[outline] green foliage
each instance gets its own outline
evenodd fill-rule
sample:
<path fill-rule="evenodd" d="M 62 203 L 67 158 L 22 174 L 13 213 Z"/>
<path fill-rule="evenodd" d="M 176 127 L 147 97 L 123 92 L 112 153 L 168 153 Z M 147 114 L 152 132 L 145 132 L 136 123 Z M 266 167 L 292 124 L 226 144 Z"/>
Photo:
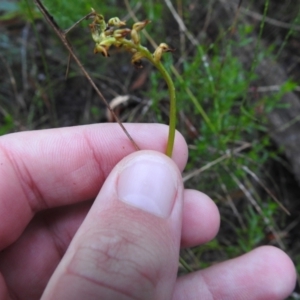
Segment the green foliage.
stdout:
<path fill-rule="evenodd" d="M 254 248 L 262 244 L 264 239 L 266 235 L 265 233 L 265 229 L 267 226 L 273 226 L 272 221 L 274 215 L 278 209 L 277 204 L 271 201 L 262 205 L 262 211 L 260 215 L 251 207 L 248 208 L 248 212 L 245 213 L 245 219 L 246 221 L 245 228 L 236 228 L 238 239 L 238 243 L 240 248 L 240 252 L 239 254 L 250 251 Z"/>
<path fill-rule="evenodd" d="M 97 10 L 101 10 L 102 13 L 105 14 L 109 8 L 110 13 L 113 13 L 117 10 L 113 8 L 116 7 L 116 1 L 110 1 L 111 3 L 109 6 L 102 3 L 102 4 L 95 0 L 88 1 L 80 0 L 75 3 L 71 3 L 70 1 L 48 0 L 44 0 L 43 3 L 49 11 L 52 16 L 53 16 L 60 27 L 65 29 L 71 26 L 78 20 L 91 11 L 91 7 Z M 37 9 L 31 1 L 27 0 L 21 0 L 19 3 L 19 7 L 21 11 L 24 15 L 28 16 L 28 5 L 32 11 L 36 12 L 37 15 L 41 16 Z"/>
<path fill-rule="evenodd" d="M 200 157 L 205 161 L 209 161 L 219 157 L 222 152 L 230 148 L 237 141 L 243 140 L 245 136 L 255 132 L 260 124 L 256 119 L 255 104 L 243 110 L 243 100 L 248 88 L 249 82 L 254 76 L 247 73 L 242 67 L 241 63 L 228 50 L 227 57 L 222 57 L 215 45 L 214 54 L 209 60 L 198 51 L 189 61 L 185 63 L 182 76 L 184 80 L 178 88 L 179 92 L 179 109 L 181 109 L 187 114 L 197 113 L 201 117 L 201 112 L 186 99 L 185 92 L 186 88 L 190 88 L 209 119 L 209 123 L 202 120 L 195 123 L 194 125 L 201 134 L 199 139 L 195 142 L 195 151 L 190 151 L 190 159 L 193 166 Z M 207 146 L 215 148 L 216 151 L 207 151 Z M 210 69 L 210 76 L 205 69 L 204 64 Z"/>
<path fill-rule="evenodd" d="M 186 184 L 187 187 L 198 187 L 216 200 L 224 195 L 224 188 L 229 193 L 240 188 L 236 182 L 240 181 L 242 185 L 247 176 L 243 167 L 249 168 L 259 179 L 262 175 L 262 167 L 271 159 L 276 157 L 276 153 L 270 149 L 270 139 L 267 128 L 267 114 L 276 108 L 283 107 L 280 101 L 283 95 L 295 89 L 296 84 L 290 80 L 282 84 L 277 92 L 270 94 L 257 100 L 253 97 L 255 89 L 251 84 L 257 78 L 254 69 L 246 70 L 234 53 L 237 46 L 243 48 L 250 43 L 257 42 L 249 35 L 253 30 L 253 26 L 239 26 L 240 39 L 238 43 L 227 40 L 225 49 L 221 40 L 207 46 L 203 44 L 197 48 L 194 54 L 184 61 L 182 75 L 183 81 L 176 81 L 177 87 L 178 110 L 183 112 L 191 123 L 198 134 L 197 139 L 193 137 L 188 141 L 190 145 L 188 169 L 194 170 L 215 161 L 247 142 L 251 147 L 237 156 L 231 156 L 213 165 L 200 175 Z M 235 241 L 225 245 L 222 236 L 217 242 L 209 243 L 193 250 L 197 259 L 201 261 L 200 256 L 217 249 L 228 257 L 234 257 L 250 250 L 265 242 L 267 228 L 266 219 L 271 225 L 278 209 L 273 200 L 268 198 L 262 204 L 256 191 L 246 186 L 249 192 L 257 201 L 262 210 L 260 215 L 249 202 L 245 207 L 245 210 L 239 212 L 245 225 L 242 229 L 236 224 L 231 224 L 235 230 L 233 236 Z M 266 55 L 272 55 L 269 49 L 267 53 L 259 49 L 255 58 L 257 63 Z M 192 92 L 193 98 L 187 94 L 187 89 Z M 224 218 L 223 223 L 232 223 L 228 219 Z M 217 202 L 222 206 L 222 202 Z"/>
<path fill-rule="evenodd" d="M 19 7 L 17 3 L 9 1 L 1 1 L 0 4 L 0 10 L 2 13 L 2 15 L 0 15 L 0 20 L 4 21 L 5 20 L 9 20 L 14 17 L 18 15 L 19 11 Z"/>
<path fill-rule="evenodd" d="M 289 82 L 283 84 L 279 92 L 272 96 L 261 98 L 258 102 L 251 99 L 250 87 L 252 82 L 256 77 L 254 72 L 245 70 L 238 58 L 233 54 L 236 43 L 227 42 L 225 52 L 221 42 L 209 47 L 210 55 L 203 45 L 198 47 L 197 51 L 194 55 L 184 62 L 182 75 L 183 81 L 177 82 L 178 100 L 178 109 L 183 111 L 188 116 L 199 135 L 198 139 L 193 140 L 193 146 L 190 151 L 188 167 L 192 168 L 213 161 L 233 149 L 246 142 L 251 143 L 251 149 L 247 149 L 247 155 L 233 158 L 226 162 L 232 173 L 241 178 L 244 174 L 239 167 L 244 165 L 254 169 L 257 174 L 261 171 L 256 167 L 263 164 L 269 159 L 269 138 L 266 134 L 266 114 L 276 107 L 283 94 L 294 89 L 296 84 Z M 236 185 L 219 164 L 201 176 L 200 189 L 212 188 L 211 177 L 215 172 L 221 174 L 222 179 L 231 189 Z M 247 26 L 238 29 L 243 34 L 239 42 L 240 46 L 244 45 L 252 28 Z M 197 102 L 192 101 L 186 94 L 187 89 L 191 90 Z M 257 53 L 263 58 L 263 53 Z"/>
<path fill-rule="evenodd" d="M 242 250 L 241 253 L 246 252 L 248 252 L 259 245 L 259 244 L 263 239 L 265 235 L 264 232 L 265 225 L 262 219 L 262 217 L 255 212 L 253 208 L 249 207 L 248 211 L 249 212 L 245 214 L 245 218 L 247 222 L 245 228 L 241 229 L 236 227 L 236 231 L 238 236 L 238 243 L 241 250 Z"/>
<path fill-rule="evenodd" d="M 4 118 L 3 122 L 2 120 L 2 125 L 0 122 L 0 136 L 11 132 L 13 131 L 14 127 L 13 119 L 11 115 L 7 114 Z"/>
<path fill-rule="evenodd" d="M 151 20 L 155 20 L 156 23 L 157 16 L 161 16 L 162 15 L 164 6 L 162 2 L 160 1 L 156 1 L 150 0 L 152 1 L 145 1 L 144 5 L 144 9 L 148 12 L 148 18 Z"/>

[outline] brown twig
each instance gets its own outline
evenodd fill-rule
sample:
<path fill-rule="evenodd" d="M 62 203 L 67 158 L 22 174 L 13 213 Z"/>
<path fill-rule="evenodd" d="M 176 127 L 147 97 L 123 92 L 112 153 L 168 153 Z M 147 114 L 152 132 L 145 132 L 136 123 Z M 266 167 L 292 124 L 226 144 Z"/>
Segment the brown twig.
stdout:
<path fill-rule="evenodd" d="M 54 19 L 49 13 L 40 0 L 34 0 L 35 3 L 41 12 L 48 23 L 53 29 L 62 42 L 69 52 L 69 53 L 76 63 L 82 72 L 94 89 L 107 108 L 111 113 L 114 118 L 121 127 L 124 132 L 134 146 L 136 150 L 140 150 L 140 149 L 135 142 L 126 129 L 122 123 L 111 108 L 109 104 L 105 98 L 96 85 L 91 77 L 85 69 L 82 64 L 78 57 L 76 55 L 66 37 L 66 35 L 65 31 L 61 30 L 57 23 L 56 23 Z M 81 19 L 82 20 L 87 18 L 92 14 L 88 14 L 88 15 Z M 69 28 L 66 32 L 70 32 Z"/>
<path fill-rule="evenodd" d="M 227 152 L 225 154 L 213 161 L 212 161 L 205 165 L 200 168 L 193 171 L 183 177 L 183 182 L 185 182 L 190 179 L 196 176 L 210 168 L 215 165 L 218 164 L 223 161 L 232 157 L 232 155 L 234 155 L 246 149 L 251 147 L 252 145 L 248 143 L 246 143 L 237 148 Z"/>

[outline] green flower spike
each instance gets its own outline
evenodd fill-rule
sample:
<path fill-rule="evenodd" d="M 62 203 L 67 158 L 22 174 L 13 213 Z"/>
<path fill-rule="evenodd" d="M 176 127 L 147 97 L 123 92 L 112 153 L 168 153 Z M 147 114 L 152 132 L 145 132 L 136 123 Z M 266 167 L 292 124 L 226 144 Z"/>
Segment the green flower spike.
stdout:
<path fill-rule="evenodd" d="M 175 88 L 171 78 L 161 62 L 162 54 L 166 52 L 172 52 L 175 50 L 170 48 L 167 44 L 161 43 L 157 48 L 153 54 L 145 47 L 140 44 L 140 32 L 151 21 L 147 20 L 134 23 L 132 29 L 126 28 L 119 28 L 126 25 L 126 24 L 117 17 L 111 18 L 106 25 L 106 23 L 102 15 L 98 14 L 92 8 L 92 22 L 89 26 L 91 31 L 92 37 L 95 43 L 94 53 L 101 53 L 105 57 L 110 56 L 108 52 L 111 46 L 119 47 L 130 53 L 132 56 L 131 63 L 137 68 L 142 68 L 142 59 L 146 59 L 152 63 L 159 71 L 167 84 L 170 97 L 170 112 L 169 133 L 166 153 L 170 158 L 172 154 L 175 136 L 176 114 L 176 105 Z M 130 33 L 131 39 L 125 38 Z"/>

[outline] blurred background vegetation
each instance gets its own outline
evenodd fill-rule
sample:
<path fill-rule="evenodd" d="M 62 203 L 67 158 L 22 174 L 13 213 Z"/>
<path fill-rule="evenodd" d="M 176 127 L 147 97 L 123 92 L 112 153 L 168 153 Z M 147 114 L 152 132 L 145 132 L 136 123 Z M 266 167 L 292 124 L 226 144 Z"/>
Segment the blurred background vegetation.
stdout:
<path fill-rule="evenodd" d="M 260 245 L 274 245 L 286 251 L 294 261 L 299 273 L 300 265 L 299 213 L 300 209 L 300 127 L 299 79 L 300 75 L 300 1 L 258 0 L 207 0 L 203 1 L 187 0 L 142 1 L 134 0 L 87 1 L 77 0 L 75 6 L 72 1 L 44 0 L 43 2 L 61 28 L 66 29 L 79 19 L 89 13 L 91 6 L 107 18 L 118 16 L 130 26 L 135 18 L 139 20 L 149 19 L 153 21 L 147 26 L 148 36 L 143 36 L 143 44 L 152 50 L 154 43 L 165 42 L 177 49 L 173 55 L 166 55 L 163 59 L 176 84 L 178 104 L 178 129 L 185 137 L 190 149 L 188 165 L 183 175 L 186 187 L 199 188 L 217 202 L 222 218 L 221 228 L 217 238 L 203 246 L 182 250 L 182 255 L 189 269 L 194 270 L 240 255 Z M 68 53 L 49 25 L 45 21 L 31 0 L 13 1 L 1 0 L 0 8 L 0 136 L 11 132 L 112 121 L 105 107 L 73 61 L 67 79 L 65 75 L 68 63 Z M 159 74 L 145 62 L 143 70 L 136 70 L 130 64 L 130 56 L 112 48 L 109 59 L 93 54 L 94 46 L 89 34 L 88 21 L 84 21 L 67 36 L 75 51 L 105 97 L 115 105 L 115 110 L 122 122 L 168 122 L 168 91 Z M 300 299 L 298 286 L 290 299 Z M 118 104 L 115 99 L 119 96 L 124 96 Z M 182 266 L 179 272 L 187 272 Z"/>

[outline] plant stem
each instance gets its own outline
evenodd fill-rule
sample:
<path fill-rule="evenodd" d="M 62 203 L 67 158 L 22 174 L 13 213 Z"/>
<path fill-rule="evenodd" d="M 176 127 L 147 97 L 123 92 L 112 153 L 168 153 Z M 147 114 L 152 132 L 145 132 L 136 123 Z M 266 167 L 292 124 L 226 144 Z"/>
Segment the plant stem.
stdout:
<path fill-rule="evenodd" d="M 159 63 L 155 65 L 156 67 L 160 72 L 166 82 L 168 86 L 170 104 L 169 119 L 169 130 L 167 146 L 166 153 L 167 156 L 171 157 L 173 149 L 175 137 L 176 123 L 176 98 L 175 87 L 171 77 L 164 67 L 160 61 Z"/>
<path fill-rule="evenodd" d="M 189 273 L 193 272 L 193 270 L 185 260 L 180 256 L 179 259 L 179 261 L 186 271 Z"/>
<path fill-rule="evenodd" d="M 162 61 L 155 61 L 153 56 L 147 48 L 140 45 L 136 45 L 130 40 L 125 40 L 125 38 L 122 42 L 125 47 L 131 49 L 135 49 L 139 52 L 143 54 L 143 58 L 148 59 L 157 69 L 160 72 L 168 87 L 170 101 L 169 120 L 169 131 L 166 152 L 166 156 L 172 157 L 172 154 L 174 145 L 176 126 L 176 98 L 175 87 L 173 81 L 171 77 L 161 62 Z"/>

